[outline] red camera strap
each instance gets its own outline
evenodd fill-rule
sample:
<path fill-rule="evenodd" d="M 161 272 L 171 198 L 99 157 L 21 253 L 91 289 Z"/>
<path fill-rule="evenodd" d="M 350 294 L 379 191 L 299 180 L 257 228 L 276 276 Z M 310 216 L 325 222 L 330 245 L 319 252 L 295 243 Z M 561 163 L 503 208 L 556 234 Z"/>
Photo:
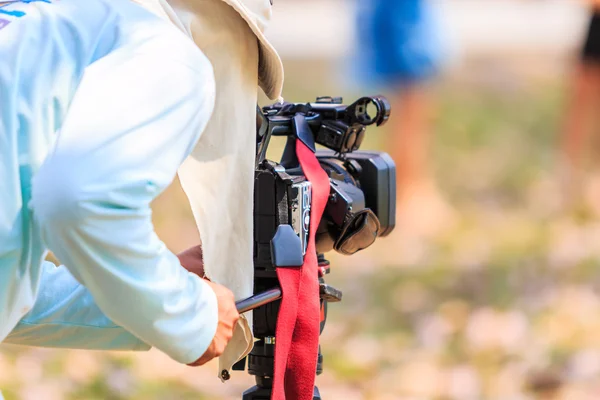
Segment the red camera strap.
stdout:
<path fill-rule="evenodd" d="M 328 176 L 321 167 L 313 150 L 297 138 L 296 143 L 296 153 L 305 176 L 312 185 L 312 194 L 309 237 L 304 263 L 301 267 L 291 268 L 277 268 L 277 273 L 282 292 L 282 298 L 276 328 L 276 336 L 272 400 L 312 400 L 318 354 L 320 323 L 320 307 L 318 273 L 318 264 L 315 241 L 315 235 L 329 196 L 330 189 Z"/>

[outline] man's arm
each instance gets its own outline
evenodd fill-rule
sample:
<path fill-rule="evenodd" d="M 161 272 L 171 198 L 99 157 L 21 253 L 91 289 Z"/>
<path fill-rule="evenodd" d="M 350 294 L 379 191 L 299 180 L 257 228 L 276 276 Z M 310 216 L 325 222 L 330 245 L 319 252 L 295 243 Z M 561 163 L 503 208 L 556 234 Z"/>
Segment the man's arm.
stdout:
<path fill-rule="evenodd" d="M 104 314 L 144 342 L 159 349 L 181 363 L 194 363 L 209 348 L 218 326 L 217 295 L 205 281 L 182 268 L 179 261 L 156 236 L 152 225 L 150 203 L 173 179 L 177 169 L 195 143 L 210 117 L 214 100 L 214 83 L 210 64 L 187 39 L 162 37 L 131 53 L 117 52 L 98 61 L 88 68 L 59 135 L 56 148 L 43 165 L 33 181 L 32 208 L 45 242 L 78 281 L 85 285 Z"/>
<path fill-rule="evenodd" d="M 95 350 L 118 350 L 141 351 L 149 350 L 150 346 L 143 342 L 124 328 L 115 324 L 97 306 L 89 290 L 77 281 L 64 266 L 55 266 L 52 262 L 45 261 L 42 266 L 41 284 L 35 306 L 19 323 L 2 343 L 32 346 Z M 182 266 L 190 272 L 200 277 L 204 277 L 201 246 L 195 246 L 177 255 Z"/>
<path fill-rule="evenodd" d="M 50 262 L 44 262 L 38 297 L 33 308 L 17 325 L 2 343 L 32 346 L 96 350 L 129 350 L 138 351 L 147 350 L 151 347 L 129 332 L 109 319 L 97 306 L 90 292 L 74 278 L 64 266 L 56 266 Z"/>

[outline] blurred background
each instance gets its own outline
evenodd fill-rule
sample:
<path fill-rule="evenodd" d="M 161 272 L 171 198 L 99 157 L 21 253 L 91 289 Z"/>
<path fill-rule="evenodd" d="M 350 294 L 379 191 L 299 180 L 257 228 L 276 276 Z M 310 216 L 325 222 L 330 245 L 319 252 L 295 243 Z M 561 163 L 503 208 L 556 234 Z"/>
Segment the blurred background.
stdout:
<path fill-rule="evenodd" d="M 330 305 L 328 322 L 322 337 L 325 371 L 316 381 L 325 400 L 462 399 L 600 399 L 600 175 L 594 162 L 600 152 L 594 122 L 599 110 L 600 76 L 595 60 L 599 37 L 588 39 L 592 1 L 558 0 L 359 0 L 275 0 L 273 22 L 268 34 L 286 63 L 285 100 L 304 102 L 323 95 L 340 96 L 348 103 L 365 94 L 384 93 L 395 106 L 389 124 L 370 131 L 362 147 L 388 151 L 398 165 L 398 225 L 393 234 L 353 257 L 333 256 L 329 283 L 344 291 L 344 302 Z M 216 363 L 199 369 L 180 366 L 155 350 L 141 354 L 67 351 L 1 346 L 0 351 L 0 385 L 6 399 L 237 399 L 254 381 L 248 374 L 237 371 L 226 385 L 218 380 Z M 177 182 L 154 203 L 154 218 L 160 235 L 172 250 L 179 251 L 197 243 L 198 236 L 185 198 Z"/>

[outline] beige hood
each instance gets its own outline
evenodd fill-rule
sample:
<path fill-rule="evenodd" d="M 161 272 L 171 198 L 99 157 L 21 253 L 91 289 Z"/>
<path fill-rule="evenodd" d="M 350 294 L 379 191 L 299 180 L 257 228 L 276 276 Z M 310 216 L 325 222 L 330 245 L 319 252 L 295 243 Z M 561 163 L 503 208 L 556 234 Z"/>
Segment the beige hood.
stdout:
<path fill-rule="evenodd" d="M 238 12 L 244 19 L 257 37 L 260 43 L 259 66 L 259 84 L 267 96 L 273 100 L 281 96 L 283 84 L 284 76 L 283 64 L 278 54 L 274 48 L 269 42 L 264 34 L 265 30 L 269 23 L 271 18 L 271 5 L 270 0 L 222 0 Z"/>
<path fill-rule="evenodd" d="M 284 73 L 283 64 L 278 54 L 266 37 L 264 33 L 270 21 L 272 12 L 272 6 L 270 0 L 214 0 L 217 1 L 222 1 L 229 5 L 241 15 L 257 38 L 259 42 L 259 86 L 271 100 L 276 100 L 281 96 L 284 79 Z M 142 4 L 157 13 L 168 17 L 175 25 L 180 25 L 180 21 L 175 15 L 167 0 L 132 0 Z M 192 2 L 194 0 L 186 0 Z"/>

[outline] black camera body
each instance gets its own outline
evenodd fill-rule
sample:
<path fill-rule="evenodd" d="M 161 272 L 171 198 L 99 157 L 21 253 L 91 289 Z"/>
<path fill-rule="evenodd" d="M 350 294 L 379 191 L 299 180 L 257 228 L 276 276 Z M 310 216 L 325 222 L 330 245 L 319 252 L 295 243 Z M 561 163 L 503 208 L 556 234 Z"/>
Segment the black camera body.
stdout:
<path fill-rule="evenodd" d="M 350 106 L 342 105 L 342 98 L 320 97 L 315 103 L 303 104 L 276 104 L 262 109 L 257 139 L 257 155 L 255 176 L 254 219 L 255 234 L 254 261 L 255 269 L 268 269 L 278 264 L 271 256 L 282 255 L 273 250 L 272 241 L 280 225 L 290 225 L 300 241 L 303 256 L 306 248 L 310 215 L 311 184 L 304 177 L 295 153 L 295 140 L 299 139 L 315 150 L 319 162 L 330 178 L 330 194 L 322 221 L 319 226 L 316 240 L 318 253 L 325 253 L 333 249 L 344 254 L 352 254 L 372 244 L 376 237 L 383 237 L 390 233 L 395 225 L 395 165 L 387 153 L 359 150 L 368 125 L 382 126 L 388 119 L 391 111 L 388 101 L 382 96 L 362 97 Z M 354 221 L 356 215 L 365 215 L 377 224 L 377 234 L 369 240 L 364 238 L 358 247 L 344 248 L 342 242 L 352 226 L 365 221 Z M 288 140 L 279 164 L 266 159 L 266 150 L 272 136 L 287 136 Z M 302 113 L 310 129 L 293 132 L 296 128 L 294 116 L 298 113 Z M 368 114 L 370 104 L 375 109 L 374 117 Z M 315 148 L 315 143 L 328 148 L 320 151 Z"/>
<path fill-rule="evenodd" d="M 315 152 L 321 166 L 328 176 L 330 185 L 329 198 L 316 233 L 316 246 L 321 274 L 319 278 L 322 312 L 321 331 L 325 325 L 327 302 L 341 301 L 341 292 L 325 284 L 324 276 L 329 270 L 329 263 L 323 255 L 332 250 L 349 256 L 371 245 L 377 238 L 388 235 L 395 228 L 395 166 L 390 156 L 382 152 L 359 150 L 368 125 L 383 125 L 390 116 L 390 106 L 386 99 L 380 96 L 362 98 L 349 106 L 343 105 L 340 98 L 321 97 L 315 103 L 301 104 L 277 104 L 258 109 L 257 150 L 254 192 L 254 293 L 277 292 L 278 283 L 276 267 L 301 266 L 307 248 L 311 219 L 312 184 L 304 176 L 296 154 L 296 140 L 300 140 Z M 243 398 L 249 400 L 270 398 L 276 324 L 280 301 L 270 300 L 254 310 L 253 318 L 254 334 L 257 341 L 248 358 L 248 372 L 255 376 L 257 385 L 245 392 Z M 280 162 L 266 160 L 266 151 L 272 136 L 287 136 L 287 142 Z M 233 368 L 242 371 L 246 364 L 244 359 Z M 317 375 L 322 371 L 322 357 L 319 353 Z M 315 387 L 315 399 L 321 398 Z M 317 150 L 315 143 L 326 148 Z M 374 116 L 369 115 L 370 110 L 375 110 Z"/>
<path fill-rule="evenodd" d="M 330 195 L 317 233 L 316 244 L 318 253 L 325 253 L 334 249 L 337 236 L 347 223 L 348 217 L 366 209 L 371 209 L 379 221 L 378 237 L 385 237 L 395 228 L 395 194 L 395 165 L 387 153 L 368 151 L 357 151 L 347 155 L 342 159 L 331 150 L 318 150 L 315 154 L 330 178 Z M 306 250 L 310 220 L 311 186 L 298 169 L 286 169 L 279 164 L 264 160 L 255 171 L 254 210 L 254 262 L 255 272 L 260 274 L 261 270 L 275 270 L 276 265 L 296 265 L 297 256 L 293 262 L 291 252 L 279 254 L 273 241 L 280 225 L 289 225 L 298 238 L 303 257 Z M 274 256 L 291 258 L 289 260 L 274 260 Z"/>

